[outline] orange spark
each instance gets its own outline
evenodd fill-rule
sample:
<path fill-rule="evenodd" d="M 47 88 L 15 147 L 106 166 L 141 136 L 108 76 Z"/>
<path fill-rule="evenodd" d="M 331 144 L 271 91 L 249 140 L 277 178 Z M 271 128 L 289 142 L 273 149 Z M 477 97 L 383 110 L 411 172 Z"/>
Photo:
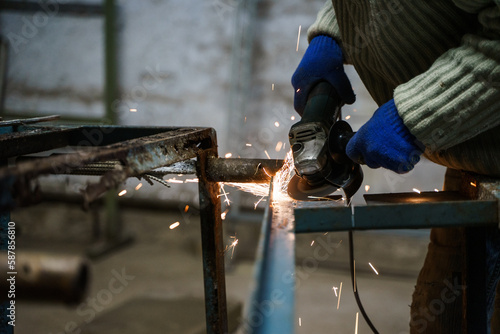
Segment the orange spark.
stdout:
<path fill-rule="evenodd" d="M 178 221 L 174 223 L 169 226 L 169 229 L 172 229 L 170 230 L 174 229 L 180 225 L 180 221 L 179 223 Z"/>
<path fill-rule="evenodd" d="M 127 190 L 123 190 L 119 192 L 118 195 L 118 196 L 122 196 L 126 194 L 127 192 Z"/>
<path fill-rule="evenodd" d="M 374 267 L 369 261 L 368 265 L 369 264 L 373 271 L 374 271 L 376 275 L 379 275 L 378 271 L 374 268 Z"/>
<path fill-rule="evenodd" d="M 136 191 L 140 189 L 141 188 L 143 184 L 141 183 L 139 183 L 135 188 Z"/>
<path fill-rule="evenodd" d="M 298 52 L 300 39 L 301 29 L 301 25 L 299 25 L 298 34 L 297 41 L 296 52 Z"/>

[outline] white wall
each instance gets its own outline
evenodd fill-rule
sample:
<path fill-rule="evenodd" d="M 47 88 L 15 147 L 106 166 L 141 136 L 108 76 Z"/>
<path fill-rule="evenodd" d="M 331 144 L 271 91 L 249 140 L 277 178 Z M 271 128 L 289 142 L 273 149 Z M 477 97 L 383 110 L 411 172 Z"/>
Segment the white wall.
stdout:
<path fill-rule="evenodd" d="M 217 131 L 221 155 L 231 151 L 233 156 L 266 158 L 265 149 L 272 158 L 284 158 L 285 150 L 276 151 L 276 142 L 287 142 L 287 133 L 293 122 L 293 91 L 289 80 L 307 47 L 306 31 L 324 1 L 278 0 L 260 2 L 254 27 L 255 36 L 248 103 L 230 111 L 229 94 L 232 83 L 231 68 L 234 52 L 232 48 L 237 10 L 235 0 L 212 0 L 206 1 L 184 0 L 122 0 L 117 2 L 119 9 L 118 39 L 120 44 L 119 55 L 119 82 L 121 93 L 118 111 L 121 124 L 135 125 L 194 126 L 213 126 Z M 104 113 L 103 100 L 104 67 L 103 48 L 103 19 L 96 17 L 74 18 L 55 12 L 47 14 L 41 11 L 35 14 L 1 13 L 0 32 L 11 42 L 5 108 L 13 112 L 31 111 L 36 113 L 101 117 Z M 379 192 L 411 191 L 414 187 L 424 190 L 441 189 L 443 169 L 423 161 L 412 173 L 402 176 L 386 171 L 365 169 L 365 184 L 370 185 L 370 193 Z M 351 115 L 350 124 L 356 129 L 369 119 L 376 107 L 353 70 L 348 66 L 348 72 L 357 95 L 357 103 L 344 108 L 344 115 Z M 184 184 L 176 187 L 181 197 L 183 192 L 196 193 L 196 188 L 188 190 Z M 302 29 L 298 53 L 296 49 L 299 24 Z M 230 122 L 235 116 L 246 117 L 246 122 Z M 131 113 L 128 108 L 137 108 L 139 112 Z"/>

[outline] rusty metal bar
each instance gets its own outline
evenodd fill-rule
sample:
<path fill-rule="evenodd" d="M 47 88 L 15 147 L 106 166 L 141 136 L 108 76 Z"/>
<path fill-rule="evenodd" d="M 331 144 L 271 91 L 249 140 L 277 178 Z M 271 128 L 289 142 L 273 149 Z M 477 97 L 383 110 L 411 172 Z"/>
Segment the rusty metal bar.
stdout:
<path fill-rule="evenodd" d="M 204 150 L 199 153 L 197 160 L 197 172 L 198 176 L 201 228 L 202 246 L 204 277 L 205 303 L 207 334 L 228 333 L 226 295 L 223 238 L 221 212 L 221 204 L 218 196 L 219 192 L 219 186 L 217 182 L 213 182 L 208 179 L 206 174 L 208 158 L 217 156 L 217 147 L 216 138 L 214 133 L 211 141 Z"/>
<path fill-rule="evenodd" d="M 16 205 L 20 205 L 19 200 L 26 200 L 36 195 L 30 189 L 30 181 L 39 176 L 47 174 L 57 174 L 95 162 L 117 160 L 121 162 L 123 168 L 110 172 L 103 176 L 101 182 L 90 187 L 87 192 L 87 201 L 91 201 L 104 192 L 120 183 L 130 176 L 137 176 L 156 168 L 196 157 L 205 141 L 210 141 L 215 132 L 212 128 L 138 128 L 138 133 L 147 135 L 120 142 L 128 131 L 134 133 L 136 128 L 130 127 L 108 127 L 78 127 L 69 133 L 65 132 L 67 144 L 78 144 L 74 154 L 68 154 L 50 157 L 31 162 L 22 162 L 17 165 L 0 169 L 0 184 L 10 187 L 11 193 L 18 194 L 17 203 L 6 203 L 0 200 L 0 209 L 10 208 Z M 87 146 L 97 146 L 111 142 L 115 143 L 100 148 L 90 147 L 86 149 L 78 149 Z"/>

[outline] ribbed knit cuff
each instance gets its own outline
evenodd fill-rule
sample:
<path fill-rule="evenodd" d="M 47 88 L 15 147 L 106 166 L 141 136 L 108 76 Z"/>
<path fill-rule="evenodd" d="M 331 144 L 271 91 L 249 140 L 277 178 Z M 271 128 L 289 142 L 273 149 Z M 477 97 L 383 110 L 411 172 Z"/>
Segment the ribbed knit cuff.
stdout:
<path fill-rule="evenodd" d="M 308 40 L 310 43 L 317 35 L 326 35 L 331 37 L 340 42 L 340 32 L 331 0 L 326 0 L 325 4 L 321 10 L 318 13 L 316 20 L 309 28 L 307 32 Z"/>

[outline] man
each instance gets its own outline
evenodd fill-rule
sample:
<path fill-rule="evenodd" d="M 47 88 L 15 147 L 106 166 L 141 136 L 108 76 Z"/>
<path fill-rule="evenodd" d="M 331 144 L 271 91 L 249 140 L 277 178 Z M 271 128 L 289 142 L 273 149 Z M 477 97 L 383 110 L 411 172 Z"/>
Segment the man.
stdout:
<path fill-rule="evenodd" d="M 356 99 L 342 65 L 345 63 L 353 65 L 367 89 L 379 107 L 348 143 L 347 154 L 352 160 L 365 163 L 372 168 L 384 167 L 398 173 L 407 173 L 417 164 L 422 154 L 431 161 L 448 167 L 445 190 L 457 189 L 457 170 L 463 170 L 500 178 L 500 0 L 442 0 L 438 1 L 328 0 L 319 13 L 316 21 L 308 30 L 309 47 L 292 78 L 292 84 L 295 90 L 294 105 L 298 113 L 302 114 L 309 90 L 319 81 L 326 80 L 334 87 L 344 102 L 351 105 Z M 457 229 L 432 229 L 428 253 L 413 296 L 410 325 L 411 333 L 460 333 L 461 297 L 453 299 L 446 294 L 445 310 L 432 313 L 432 300 L 443 299 L 442 292 L 460 276 L 463 230 Z M 500 262 L 498 254 L 498 231 L 492 231 L 489 242 L 487 285 L 488 321 L 492 318 L 494 294 L 500 271 Z"/>

